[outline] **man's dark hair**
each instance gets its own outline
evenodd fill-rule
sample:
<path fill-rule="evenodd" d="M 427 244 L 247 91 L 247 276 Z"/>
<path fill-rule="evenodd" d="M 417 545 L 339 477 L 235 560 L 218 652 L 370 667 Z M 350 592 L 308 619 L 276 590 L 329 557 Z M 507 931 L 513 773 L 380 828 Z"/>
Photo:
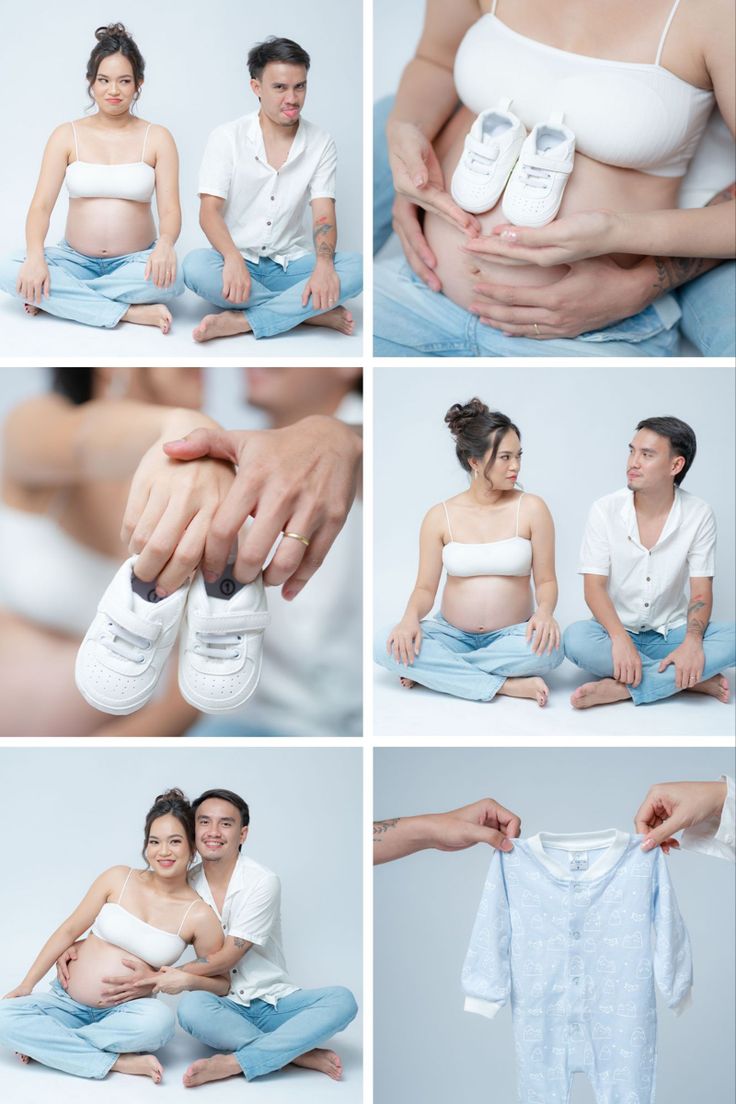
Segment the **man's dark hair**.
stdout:
<path fill-rule="evenodd" d="M 669 440 L 671 455 L 683 457 L 684 461 L 683 467 L 674 478 L 675 484 L 679 486 L 684 479 L 695 457 L 697 444 L 694 431 L 687 423 L 673 416 L 662 416 L 644 419 L 637 424 L 636 431 L 649 430 L 660 436 L 665 437 Z"/>
<path fill-rule="evenodd" d="M 308 71 L 310 67 L 310 55 L 294 41 L 286 38 L 272 36 L 256 45 L 249 52 L 247 62 L 251 79 L 260 81 L 266 65 L 271 62 L 285 63 L 303 66 Z"/>
<path fill-rule="evenodd" d="M 208 799 L 217 799 L 225 801 L 231 804 L 237 808 L 240 816 L 241 824 L 241 829 L 249 825 L 250 817 L 248 804 L 237 794 L 232 791 L 225 789 L 210 789 L 202 794 L 191 803 L 195 819 L 200 805 Z M 237 848 L 240 852 L 241 847 Z"/>

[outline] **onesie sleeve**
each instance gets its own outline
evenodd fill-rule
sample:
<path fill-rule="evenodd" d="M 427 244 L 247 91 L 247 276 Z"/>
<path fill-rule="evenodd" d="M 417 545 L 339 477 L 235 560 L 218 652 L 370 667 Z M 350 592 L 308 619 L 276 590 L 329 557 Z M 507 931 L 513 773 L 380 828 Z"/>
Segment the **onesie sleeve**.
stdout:
<path fill-rule="evenodd" d="M 653 891 L 654 956 L 654 973 L 657 985 L 669 1008 L 679 1015 L 688 1007 L 692 983 L 692 964 L 690 942 L 670 880 L 665 858 L 660 848 L 656 850 Z"/>
<path fill-rule="evenodd" d="M 736 860 L 736 792 L 733 777 L 722 775 L 721 780 L 727 783 L 727 795 L 720 815 L 694 825 L 683 832 L 680 842 L 682 848 L 721 858 L 732 863 Z"/>
<path fill-rule="evenodd" d="M 462 972 L 462 984 L 465 995 L 465 1010 L 493 1018 L 508 1001 L 510 992 L 510 941 L 511 931 L 508 901 L 500 851 L 494 850 L 472 933 Z"/>

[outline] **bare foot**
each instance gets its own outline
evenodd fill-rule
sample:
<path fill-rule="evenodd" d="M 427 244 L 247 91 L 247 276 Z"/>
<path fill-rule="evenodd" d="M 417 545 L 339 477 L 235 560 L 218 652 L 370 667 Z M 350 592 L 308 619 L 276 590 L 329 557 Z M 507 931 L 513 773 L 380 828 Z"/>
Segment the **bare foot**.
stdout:
<path fill-rule="evenodd" d="M 507 678 L 504 683 L 498 691 L 499 694 L 520 698 L 534 699 L 541 708 L 547 704 L 549 693 L 548 687 L 541 677 L 520 677 L 518 678 Z"/>
<path fill-rule="evenodd" d="M 132 323 L 158 327 L 164 335 L 168 333 L 172 322 L 172 315 L 166 306 L 162 304 L 136 304 L 130 306 L 120 321 L 126 321 Z"/>
<path fill-rule="evenodd" d="M 201 343 L 216 338 L 236 335 L 251 332 L 251 327 L 242 311 L 231 311 L 227 310 L 217 314 L 211 314 L 204 317 L 192 333 L 194 340 Z"/>
<path fill-rule="evenodd" d="M 16 1052 L 16 1055 L 22 1064 L 26 1065 L 30 1063 L 31 1060 L 29 1056 L 18 1052 Z"/>
<path fill-rule="evenodd" d="M 316 1070 L 324 1073 L 336 1081 L 341 1079 L 343 1070 L 342 1064 L 338 1055 L 333 1051 L 320 1048 L 316 1048 L 293 1060 L 293 1065 Z"/>
<path fill-rule="evenodd" d="M 717 674 L 708 679 L 701 682 L 692 687 L 687 687 L 687 692 L 707 694 L 713 696 L 724 704 L 728 704 L 730 697 L 730 688 L 727 678 L 721 674 Z"/>
<path fill-rule="evenodd" d="M 584 684 L 574 691 L 570 700 L 573 707 L 577 709 L 583 709 L 598 705 L 614 703 L 619 701 L 632 700 L 627 686 L 608 677 L 600 680 Z"/>
<path fill-rule="evenodd" d="M 352 335 L 354 328 L 354 321 L 351 312 L 342 306 L 338 306 L 321 314 L 305 319 L 304 324 L 326 327 L 334 329 L 347 335 Z"/>
<path fill-rule="evenodd" d="M 162 1081 L 163 1073 L 163 1068 L 158 1060 L 154 1055 L 142 1054 L 124 1054 L 119 1056 L 111 1068 L 114 1071 L 132 1075 L 140 1075 L 150 1077 L 156 1085 Z"/>
<path fill-rule="evenodd" d="M 24 303 L 24 309 L 27 315 L 32 317 L 37 315 L 41 309 L 37 306 L 29 303 Z"/>
<path fill-rule="evenodd" d="M 406 677 L 400 677 L 400 683 L 402 687 L 409 689 L 413 688 L 417 685 L 416 681 Z"/>
<path fill-rule="evenodd" d="M 218 1054 L 211 1058 L 198 1060 L 191 1064 L 183 1076 L 183 1082 L 186 1087 L 194 1087 L 215 1080 L 223 1079 L 242 1074 L 242 1070 L 233 1054 L 226 1055 Z"/>

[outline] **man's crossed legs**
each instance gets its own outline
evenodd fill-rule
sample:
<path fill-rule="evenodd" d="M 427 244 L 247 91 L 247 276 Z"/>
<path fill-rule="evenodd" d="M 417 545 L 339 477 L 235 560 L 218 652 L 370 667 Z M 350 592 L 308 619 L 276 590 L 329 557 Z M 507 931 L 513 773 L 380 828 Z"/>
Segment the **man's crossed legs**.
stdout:
<path fill-rule="evenodd" d="M 337 1081 L 343 1072 L 340 1060 L 333 1051 L 319 1049 L 318 1045 L 348 1026 L 357 1013 L 357 1005 L 351 992 L 342 986 L 317 989 L 302 989 L 279 999 L 275 1006 L 263 1000 L 254 1000 L 248 1006 L 204 992 L 190 992 L 183 994 L 178 1006 L 178 1019 L 184 1030 L 221 1053 L 211 1058 L 195 1061 L 186 1072 L 183 1083 L 190 1087 L 240 1074 L 251 1080 L 282 1068 L 290 1063 L 320 1070 Z"/>

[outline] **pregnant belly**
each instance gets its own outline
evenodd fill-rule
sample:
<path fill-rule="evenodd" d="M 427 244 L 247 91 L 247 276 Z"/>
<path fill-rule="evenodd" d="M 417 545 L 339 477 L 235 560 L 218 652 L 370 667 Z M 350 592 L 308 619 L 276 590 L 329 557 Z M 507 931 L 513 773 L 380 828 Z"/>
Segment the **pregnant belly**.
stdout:
<path fill-rule="evenodd" d="M 486 282 L 517 286 L 540 286 L 555 283 L 567 273 L 566 265 L 544 268 L 534 265 L 462 252 L 465 234 L 439 217 L 427 212 L 424 223 L 424 234 L 437 259 L 437 272 L 444 293 L 455 303 L 467 309 L 477 298 L 475 284 Z M 585 210 L 603 209 L 632 212 L 664 209 L 675 205 L 678 180 L 649 176 L 637 171 L 607 166 L 578 153 L 563 198 L 559 217 Z M 436 141 L 435 147 L 442 166 L 447 191 L 463 148 L 464 138 L 474 119 L 473 113 L 462 107 L 448 123 Z M 492 210 L 478 217 L 483 235 L 489 234 L 495 225 L 506 222 L 500 200 Z M 635 263 L 636 257 L 616 256 L 616 261 L 626 268 Z"/>
<path fill-rule="evenodd" d="M 526 621 L 534 611 L 529 577 L 524 578 L 505 576 L 475 576 L 466 578 L 451 576 L 447 579 L 442 600 L 441 611 L 446 620 L 456 628 L 473 633 L 493 631 Z"/>
<path fill-rule="evenodd" d="M 156 237 L 156 229 L 150 204 L 112 198 L 79 198 L 70 200 L 65 233 L 66 239 L 73 249 L 88 256 L 99 257 L 111 257 L 123 255 L 146 249 Z"/>
<path fill-rule="evenodd" d="M 102 991 L 109 987 L 101 980 L 106 977 L 123 977 L 130 973 L 130 969 L 123 965 L 123 958 L 142 965 L 142 960 L 136 956 L 90 934 L 78 947 L 78 959 L 70 964 L 68 993 L 75 1001 L 93 1007 L 97 1007 L 102 997 Z"/>

